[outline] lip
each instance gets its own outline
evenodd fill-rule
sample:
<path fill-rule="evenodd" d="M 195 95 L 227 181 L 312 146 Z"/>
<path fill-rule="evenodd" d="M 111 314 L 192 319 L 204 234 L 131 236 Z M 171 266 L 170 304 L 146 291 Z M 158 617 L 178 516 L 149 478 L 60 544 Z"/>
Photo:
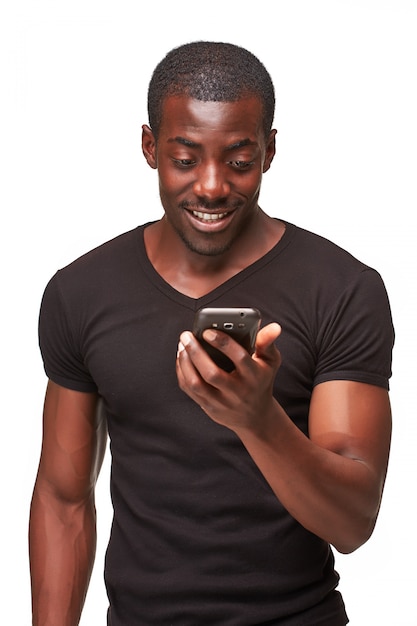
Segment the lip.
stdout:
<path fill-rule="evenodd" d="M 214 211 L 191 209 L 186 209 L 186 213 L 194 228 L 202 232 L 217 232 L 222 230 L 227 227 L 233 218 L 235 211 L 235 209 L 224 211 Z"/>
<path fill-rule="evenodd" d="M 231 211 L 216 212 L 212 212 L 193 210 L 192 212 L 193 216 L 204 221 L 217 221 L 217 220 L 225 218 L 230 212 Z"/>

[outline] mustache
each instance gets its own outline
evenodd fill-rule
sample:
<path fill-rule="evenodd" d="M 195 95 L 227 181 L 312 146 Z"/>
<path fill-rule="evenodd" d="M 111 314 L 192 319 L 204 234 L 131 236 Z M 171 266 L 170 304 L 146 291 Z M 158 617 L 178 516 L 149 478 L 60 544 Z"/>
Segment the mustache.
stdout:
<path fill-rule="evenodd" d="M 202 199 L 198 201 L 199 202 L 184 200 L 178 204 L 179 208 L 191 211 L 198 211 L 205 210 L 209 211 L 220 210 L 225 212 L 233 210 L 237 208 L 241 205 L 241 201 L 238 200 L 228 201 L 217 200 L 212 202 Z"/>

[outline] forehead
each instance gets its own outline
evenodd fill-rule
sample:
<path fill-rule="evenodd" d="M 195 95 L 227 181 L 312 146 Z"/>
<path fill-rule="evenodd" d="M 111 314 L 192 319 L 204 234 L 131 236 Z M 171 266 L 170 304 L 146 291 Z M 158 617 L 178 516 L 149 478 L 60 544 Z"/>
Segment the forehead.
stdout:
<path fill-rule="evenodd" d="M 170 139 L 178 135 L 204 135 L 206 139 L 225 137 L 228 141 L 232 136 L 238 139 L 249 137 L 255 141 L 263 137 L 263 115 L 262 104 L 259 98 L 252 96 L 243 98 L 234 102 L 222 102 L 202 101 L 186 96 L 170 96 L 165 99 L 162 108 L 162 115 L 159 133 L 160 139 Z"/>

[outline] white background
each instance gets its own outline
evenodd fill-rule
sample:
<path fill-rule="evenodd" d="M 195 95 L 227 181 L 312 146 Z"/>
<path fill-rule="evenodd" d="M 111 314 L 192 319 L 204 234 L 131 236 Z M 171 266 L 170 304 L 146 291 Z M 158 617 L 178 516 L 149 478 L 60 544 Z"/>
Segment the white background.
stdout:
<path fill-rule="evenodd" d="M 375 533 L 367 544 L 351 556 L 337 556 L 341 586 L 353 626 L 417 625 L 416 590 L 416 385 L 416 183 L 417 149 L 416 40 L 417 20 L 416 3 L 411 0 L 287 0 L 271 2 L 177 2 L 5 0 L 0 7 L 0 187 L 1 218 L 1 387 L 2 391 L 0 581 L 3 624 L 22 626 L 31 624 L 27 545 L 28 509 L 39 455 L 43 395 L 46 382 L 37 346 L 37 315 L 44 286 L 55 270 L 96 245 L 145 221 L 160 217 L 156 175 L 144 163 L 140 146 L 141 123 L 146 123 L 146 89 L 153 68 L 171 47 L 198 39 L 231 41 L 249 48 L 266 64 L 276 85 L 278 142 L 276 160 L 264 180 L 261 205 L 266 211 L 328 237 L 380 271 L 390 295 L 397 336 L 391 389 L 394 420 L 392 456 L 383 504 Z M 98 486 L 99 542 L 96 565 L 82 621 L 85 626 L 105 624 L 106 600 L 102 579 L 103 559 L 110 519 L 107 458 Z"/>

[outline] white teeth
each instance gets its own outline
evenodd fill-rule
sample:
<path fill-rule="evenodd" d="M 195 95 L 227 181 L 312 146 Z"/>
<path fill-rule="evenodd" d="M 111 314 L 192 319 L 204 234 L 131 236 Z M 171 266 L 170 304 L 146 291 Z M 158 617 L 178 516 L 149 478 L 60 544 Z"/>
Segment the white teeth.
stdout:
<path fill-rule="evenodd" d="M 192 211 L 193 215 L 199 218 L 200 219 L 207 221 L 213 221 L 218 220 L 223 218 L 228 214 L 226 213 L 212 214 L 200 212 L 198 211 Z"/>

